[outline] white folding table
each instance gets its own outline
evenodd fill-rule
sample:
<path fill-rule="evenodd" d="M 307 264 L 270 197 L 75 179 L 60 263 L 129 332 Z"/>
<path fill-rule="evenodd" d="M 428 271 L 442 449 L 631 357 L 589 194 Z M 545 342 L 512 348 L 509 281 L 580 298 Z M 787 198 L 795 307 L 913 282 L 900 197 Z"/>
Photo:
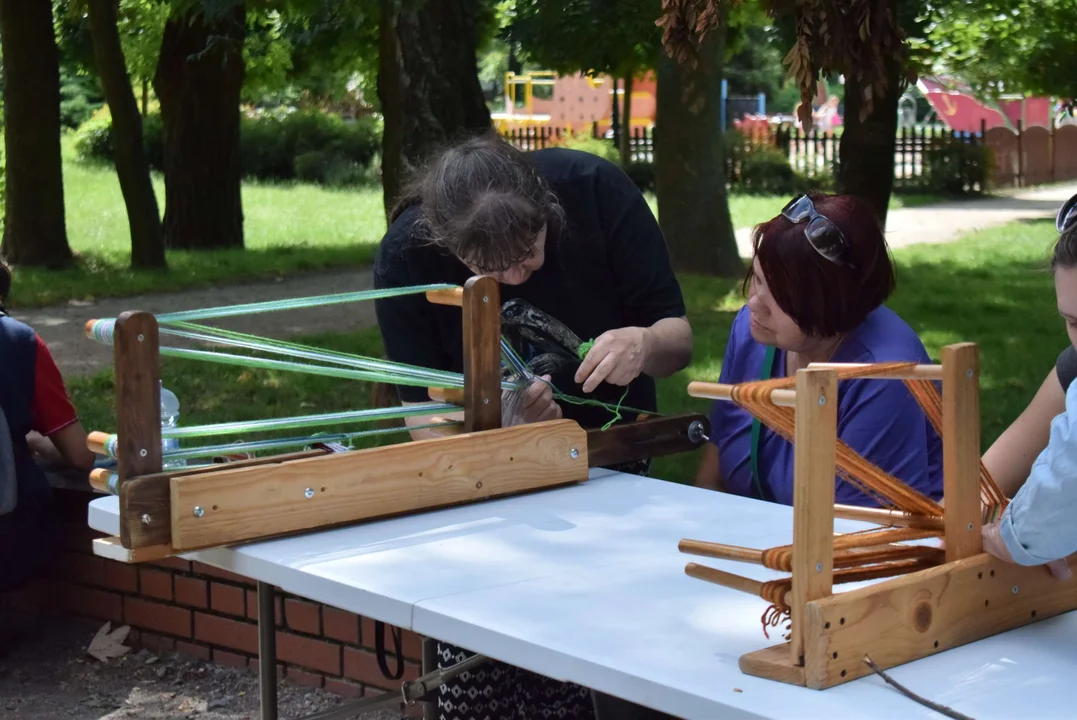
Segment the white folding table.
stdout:
<path fill-rule="evenodd" d="M 693 560 L 761 580 L 781 576 L 759 566 L 688 557 L 677 550 L 679 539 L 690 538 L 758 548 L 778 546 L 792 542 L 792 508 L 597 468 L 587 483 L 508 498 L 183 556 L 259 581 L 260 598 L 271 610 L 259 612 L 260 634 L 272 652 L 272 604 L 271 586 L 412 631 L 557 679 L 566 680 L 679 717 L 702 720 L 744 718 L 936 718 L 940 715 L 900 694 L 874 674 L 821 692 L 746 675 L 737 668 L 740 655 L 781 641 L 782 628 L 772 628 L 770 641 L 763 636 L 761 616 L 768 604 L 762 599 L 685 576 L 684 565 Z M 974 718 L 1058 718 L 1074 716 L 1071 684 L 1077 677 L 1077 614 L 1069 613 L 888 670 L 889 675 L 918 694 Z M 119 535 L 118 499 L 109 495 L 90 503 L 88 522 L 96 531 Z M 868 526 L 838 519 L 835 530 L 850 531 Z M 275 654 L 262 660 L 275 684 Z"/>

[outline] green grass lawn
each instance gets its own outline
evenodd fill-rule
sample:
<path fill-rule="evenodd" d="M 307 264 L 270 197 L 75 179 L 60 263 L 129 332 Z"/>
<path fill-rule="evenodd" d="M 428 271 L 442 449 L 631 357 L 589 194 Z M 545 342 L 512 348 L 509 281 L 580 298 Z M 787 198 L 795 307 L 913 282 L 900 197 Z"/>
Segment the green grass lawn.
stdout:
<path fill-rule="evenodd" d="M 1022 410 L 1053 365 L 1056 355 L 1069 342 L 1055 308 L 1053 285 L 1045 264 L 1055 235 L 1052 221 L 1017 222 L 975 234 L 954 244 L 914 246 L 894 252 L 898 265 L 898 290 L 889 305 L 918 331 L 936 362 L 944 344 L 967 341 L 978 342 L 981 353 L 981 386 L 982 440 L 984 449 Z M 373 393 L 370 384 L 345 385 L 347 381 L 221 366 L 166 358 L 163 364 L 164 383 L 181 398 L 183 425 L 369 407 Z M 695 336 L 694 362 L 685 370 L 659 383 L 660 408 L 664 413 L 707 412 L 708 402 L 687 397 L 686 384 L 693 380 L 717 380 L 731 320 L 741 303 L 733 282 L 689 275 L 681 277 Z M 112 375 L 110 370 L 94 377 L 69 379 L 72 395 L 89 429 L 113 430 Z M 375 328 L 361 333 L 307 338 L 311 344 L 370 355 L 381 354 L 379 334 Z M 697 463 L 694 454 L 657 460 L 653 475 L 670 480 L 691 481 Z"/>
<path fill-rule="evenodd" d="M 69 242 L 79 261 L 74 267 L 61 272 L 17 268 L 10 305 L 14 309 L 60 304 L 66 301 L 125 296 L 274 278 L 305 271 L 363 266 L 370 263 L 386 227 L 380 187 L 335 190 L 304 184 L 244 183 L 242 190 L 246 250 L 207 251 L 168 251 L 168 271 L 133 271 L 128 268 L 130 253 L 126 211 L 115 170 L 109 166 L 83 164 L 77 160 L 68 138 L 64 142 L 65 205 Z M 750 226 L 774 216 L 788 198 L 763 196 L 732 196 L 730 204 L 735 228 Z M 160 210 L 164 212 L 164 185 L 161 175 L 153 177 Z M 926 200 L 913 196 L 893 199 L 892 207 Z M 652 193 L 647 196 L 650 205 L 657 216 L 657 203 Z"/>

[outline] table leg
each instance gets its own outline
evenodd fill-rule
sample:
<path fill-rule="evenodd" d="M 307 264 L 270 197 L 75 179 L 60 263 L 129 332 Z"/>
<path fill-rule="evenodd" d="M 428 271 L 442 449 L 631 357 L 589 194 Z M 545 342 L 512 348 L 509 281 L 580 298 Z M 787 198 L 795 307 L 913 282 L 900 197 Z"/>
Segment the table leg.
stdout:
<path fill-rule="evenodd" d="M 278 714 L 276 664 L 274 587 L 270 584 L 260 581 L 257 584 L 258 606 L 260 701 L 261 720 L 277 720 Z"/>
<path fill-rule="evenodd" d="M 437 670 L 438 666 L 437 649 L 437 641 L 431 638 L 422 638 L 422 661 L 421 674 L 425 676 Z M 424 720 L 438 720 L 439 716 L 439 710 L 436 698 L 439 689 L 435 688 L 432 693 L 433 697 L 424 706 Z"/>

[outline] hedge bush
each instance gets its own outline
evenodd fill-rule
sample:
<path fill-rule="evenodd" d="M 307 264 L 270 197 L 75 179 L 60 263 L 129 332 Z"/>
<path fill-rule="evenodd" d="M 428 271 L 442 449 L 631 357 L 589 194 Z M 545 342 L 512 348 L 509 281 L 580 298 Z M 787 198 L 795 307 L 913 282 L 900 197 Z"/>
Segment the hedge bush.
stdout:
<path fill-rule="evenodd" d="M 380 148 L 380 126 L 372 117 L 347 122 L 337 116 L 316 111 L 297 111 L 284 114 L 270 114 L 241 118 L 240 144 L 241 164 L 244 177 L 257 180 L 284 181 L 296 180 L 332 186 L 353 185 L 368 182 L 377 171 L 376 162 Z M 111 118 L 106 106 L 77 129 L 74 144 L 78 157 L 85 162 L 113 161 Z M 161 171 L 163 167 L 163 125 L 158 112 L 152 112 L 143 119 L 143 136 L 151 169 Z"/>

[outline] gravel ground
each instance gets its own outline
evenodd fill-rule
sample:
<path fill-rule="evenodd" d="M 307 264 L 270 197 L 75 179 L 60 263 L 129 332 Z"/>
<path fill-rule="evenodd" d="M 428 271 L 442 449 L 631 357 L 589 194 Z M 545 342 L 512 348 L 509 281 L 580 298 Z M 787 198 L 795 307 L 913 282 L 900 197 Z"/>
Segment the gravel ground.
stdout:
<path fill-rule="evenodd" d="M 100 622 L 50 617 L 39 622 L 22 624 L 21 636 L 14 639 L 0 635 L 0 716 L 7 720 L 116 720 L 121 718 L 223 720 L 258 720 L 259 688 L 256 671 L 216 666 L 170 653 L 156 653 L 146 650 L 130 651 L 123 657 L 102 662 L 85 653 L 100 626 Z M 279 712 L 282 720 L 298 718 L 340 705 L 343 699 L 322 690 L 292 685 L 284 681 L 279 684 Z M 392 710 L 371 712 L 355 717 L 365 720 L 399 720 L 406 717 Z"/>

